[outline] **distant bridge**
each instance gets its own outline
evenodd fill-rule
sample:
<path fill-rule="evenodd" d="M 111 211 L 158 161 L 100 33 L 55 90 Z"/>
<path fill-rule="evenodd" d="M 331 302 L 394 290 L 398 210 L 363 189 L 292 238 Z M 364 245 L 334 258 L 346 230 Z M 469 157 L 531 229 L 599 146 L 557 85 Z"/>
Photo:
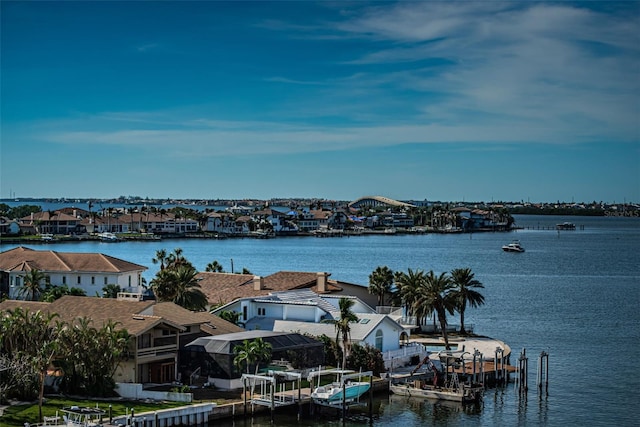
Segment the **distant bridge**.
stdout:
<path fill-rule="evenodd" d="M 415 207 L 415 205 L 391 199 L 386 197 L 380 196 L 365 196 L 349 203 L 349 207 L 357 208 L 368 207 L 386 207 L 388 206 L 393 207 Z"/>

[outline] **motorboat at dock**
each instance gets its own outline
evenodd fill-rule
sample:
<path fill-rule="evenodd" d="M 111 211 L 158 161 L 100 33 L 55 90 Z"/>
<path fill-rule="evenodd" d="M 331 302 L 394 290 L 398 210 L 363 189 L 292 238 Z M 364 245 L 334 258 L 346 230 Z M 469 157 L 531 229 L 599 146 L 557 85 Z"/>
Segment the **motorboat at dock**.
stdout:
<path fill-rule="evenodd" d="M 361 372 L 357 373 L 351 370 L 333 369 L 323 370 L 319 370 L 310 372 L 308 376 L 308 380 L 312 385 L 314 378 L 318 378 L 316 387 L 312 388 L 311 398 L 314 403 L 331 406 L 338 406 L 344 403 L 348 404 L 356 401 L 365 393 L 371 389 L 371 381 L 360 381 L 364 377 L 372 378 L 372 372 Z M 336 375 L 335 381 L 324 385 L 320 385 L 320 378 L 327 375 Z M 356 381 L 351 381 L 354 379 L 359 379 Z"/>

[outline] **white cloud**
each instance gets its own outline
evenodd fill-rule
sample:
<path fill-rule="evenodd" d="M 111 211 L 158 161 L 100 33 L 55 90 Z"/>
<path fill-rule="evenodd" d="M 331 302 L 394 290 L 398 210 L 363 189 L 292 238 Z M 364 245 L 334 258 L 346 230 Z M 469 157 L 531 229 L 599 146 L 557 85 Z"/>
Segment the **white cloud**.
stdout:
<path fill-rule="evenodd" d="M 479 114 L 495 125 L 504 125 L 515 118 L 530 122 L 529 126 L 545 126 L 570 138 L 571 131 L 596 138 L 638 140 L 640 81 L 637 73 L 640 68 L 640 28 L 632 13 L 628 16 L 604 13 L 567 4 L 476 2 L 401 2 L 391 7 L 375 6 L 359 17 L 337 23 L 336 27 L 351 36 L 356 35 L 372 41 L 368 52 L 353 59 L 349 65 L 360 65 L 375 71 L 375 65 L 395 65 L 404 71 L 385 74 L 386 79 L 395 78 L 397 86 L 416 93 L 439 93 L 440 99 L 415 97 L 430 120 L 443 120 L 463 126 Z M 371 71 L 370 82 L 373 87 L 379 80 Z M 421 66 L 435 60 L 431 67 Z M 411 64 L 420 61 L 421 68 Z"/>

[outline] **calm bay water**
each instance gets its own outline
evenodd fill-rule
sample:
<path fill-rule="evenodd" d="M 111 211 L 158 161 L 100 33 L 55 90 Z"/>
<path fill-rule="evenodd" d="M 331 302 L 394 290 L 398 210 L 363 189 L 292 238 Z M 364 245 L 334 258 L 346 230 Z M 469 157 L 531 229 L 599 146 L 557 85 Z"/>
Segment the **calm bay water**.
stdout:
<path fill-rule="evenodd" d="M 302 271 L 329 271 L 334 279 L 366 285 L 370 274 L 377 266 L 385 265 L 394 270 L 420 269 L 438 272 L 469 266 L 484 285 L 485 306 L 467 310 L 465 322 L 475 326 L 475 332 L 502 340 L 512 347 L 512 364 L 516 361 L 521 350 L 525 347 L 529 356 L 530 388 L 527 398 L 520 398 L 512 385 L 504 389 L 487 391 L 481 408 L 464 408 L 392 396 L 375 399 L 373 426 L 470 425 L 637 425 L 640 392 L 640 218 L 516 216 L 517 225 L 525 227 L 549 227 L 564 221 L 574 222 L 579 229 L 559 232 L 539 229 L 526 229 L 508 233 L 487 233 L 440 235 L 384 235 L 321 239 L 309 237 L 301 238 L 202 240 L 186 239 L 145 242 L 104 243 L 99 242 L 41 245 L 33 248 L 73 252 L 100 252 L 147 266 L 146 279 L 150 280 L 158 269 L 150 262 L 158 249 L 182 248 L 184 254 L 201 271 L 212 260 L 218 260 L 226 271 L 248 269 L 253 273 L 265 276 L 281 270 Z M 277 413 L 273 424 L 268 417 L 246 421 L 242 420 L 219 425 L 319 425 L 342 424 L 338 419 L 302 419 Z M 536 362 L 541 350 L 549 353 L 550 376 L 549 396 L 539 399 L 535 384 Z M 504 253 L 500 246 L 518 238 L 526 249 L 523 254 Z M 366 417 L 347 424 L 368 424 Z M 11 249 L 14 245 L 2 245 L 0 251 Z"/>

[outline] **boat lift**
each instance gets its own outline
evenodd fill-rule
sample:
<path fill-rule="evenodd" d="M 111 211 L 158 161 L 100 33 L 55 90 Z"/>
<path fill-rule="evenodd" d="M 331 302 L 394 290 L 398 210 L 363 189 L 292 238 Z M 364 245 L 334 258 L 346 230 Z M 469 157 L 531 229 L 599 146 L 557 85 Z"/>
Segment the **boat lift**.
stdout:
<path fill-rule="evenodd" d="M 373 371 L 370 371 L 346 373 L 339 369 L 319 370 L 310 372 L 309 377 L 312 389 L 313 388 L 312 379 L 315 376 L 319 377 L 325 375 L 340 373 L 338 380 L 342 389 L 345 390 L 345 385 L 352 379 L 360 379 L 364 377 L 369 377 L 369 388 L 368 392 L 369 400 L 368 404 L 369 410 L 369 417 L 372 418 L 373 383 Z M 345 419 L 347 410 L 352 407 L 366 405 L 360 401 L 360 396 L 353 400 L 347 400 L 346 395 L 348 393 L 342 392 L 342 399 L 336 403 L 332 402 L 324 402 L 317 400 L 311 399 L 311 413 L 314 414 L 314 405 L 339 409 L 343 420 Z"/>
<path fill-rule="evenodd" d="M 249 401 L 251 404 L 251 411 L 254 412 L 254 405 L 269 407 L 273 416 L 274 408 L 299 404 L 298 417 L 300 419 L 302 397 L 301 394 L 301 374 L 294 372 L 282 372 L 269 370 L 267 375 L 263 375 L 243 374 L 241 378 L 243 383 L 244 409 L 244 414 L 247 415 L 247 408 Z M 287 388 L 290 383 L 292 388 Z M 259 393 L 255 391 L 258 388 Z"/>

